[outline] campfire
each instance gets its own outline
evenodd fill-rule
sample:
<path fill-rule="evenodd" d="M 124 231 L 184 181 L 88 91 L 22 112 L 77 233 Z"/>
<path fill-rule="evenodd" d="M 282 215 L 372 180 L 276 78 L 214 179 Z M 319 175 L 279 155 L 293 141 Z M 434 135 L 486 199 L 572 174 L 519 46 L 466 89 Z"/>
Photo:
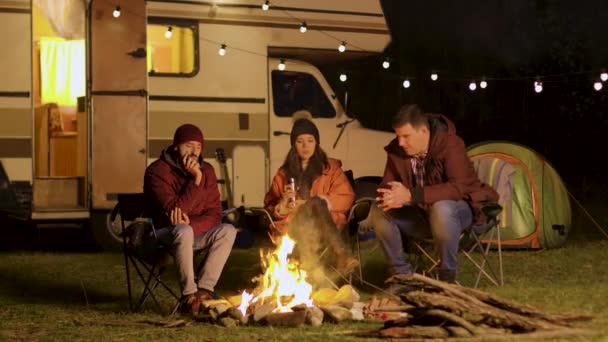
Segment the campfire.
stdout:
<path fill-rule="evenodd" d="M 280 238 L 274 251 L 268 252 L 261 251 L 261 257 L 265 273 L 260 277 L 258 287 L 250 294 L 245 290 L 242 294 L 242 301 L 238 308 L 244 316 L 247 314 L 249 308 L 270 303 L 275 306 L 272 312 L 287 312 L 292 311 L 292 307 L 303 306 L 310 307 L 314 305 L 311 297 L 313 288 L 311 284 L 306 281 L 306 271 L 301 269 L 298 261 L 290 257 L 295 247 L 295 241 L 291 239 L 287 234 Z"/>
<path fill-rule="evenodd" d="M 325 321 L 338 322 L 345 320 L 362 320 L 364 303 L 358 302 L 359 294 L 349 284 L 338 288 L 320 288 L 315 290 L 307 276 L 307 272 L 301 268 L 301 264 L 294 256 L 295 241 L 287 235 L 283 235 L 275 241 L 276 249 L 268 251 L 261 250 L 260 255 L 264 273 L 252 280 L 258 285 L 250 292 L 246 289 L 239 295 L 223 299 L 203 302 L 203 311 L 198 315 L 197 320 L 209 321 L 228 326 L 243 324 L 266 324 L 274 326 L 299 326 L 305 324 L 317 326 Z"/>

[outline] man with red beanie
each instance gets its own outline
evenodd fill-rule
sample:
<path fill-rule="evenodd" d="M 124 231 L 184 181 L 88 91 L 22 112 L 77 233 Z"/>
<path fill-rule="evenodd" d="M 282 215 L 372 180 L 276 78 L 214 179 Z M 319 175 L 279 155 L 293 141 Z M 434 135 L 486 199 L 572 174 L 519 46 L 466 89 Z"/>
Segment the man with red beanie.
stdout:
<path fill-rule="evenodd" d="M 159 242 L 173 247 L 175 261 L 180 277 L 182 292 L 182 308 L 184 312 L 196 313 L 199 309 L 202 301 L 214 298 L 214 288 L 232 249 L 236 234 L 236 230 L 232 225 L 221 223 L 222 213 L 216 175 L 212 166 L 201 159 L 204 142 L 203 134 L 199 128 L 191 124 L 184 124 L 175 131 L 173 144 L 162 152 L 160 158 L 148 166 L 145 174 L 144 189 L 155 226 L 161 228 L 156 232 Z M 208 249 L 209 253 L 199 274 L 194 275 L 194 250 Z"/>

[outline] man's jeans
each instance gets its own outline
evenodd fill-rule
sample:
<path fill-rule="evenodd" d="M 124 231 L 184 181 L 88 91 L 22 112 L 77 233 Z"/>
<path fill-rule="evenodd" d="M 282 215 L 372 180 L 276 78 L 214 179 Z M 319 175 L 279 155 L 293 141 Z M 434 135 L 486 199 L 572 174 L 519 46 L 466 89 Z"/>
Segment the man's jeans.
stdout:
<path fill-rule="evenodd" d="M 405 260 L 403 241 L 403 236 L 416 239 L 433 238 L 436 249 L 441 259 L 441 263 L 439 269 L 440 273 L 451 275 L 452 281 L 457 271 L 457 255 L 460 236 L 463 230 L 472 224 L 473 214 L 467 202 L 463 201 L 444 200 L 436 202 L 426 211 L 416 206 L 409 206 L 384 212 L 379 208 L 375 206 L 371 210 L 370 215 L 377 237 L 385 253 L 392 274 L 409 274 L 413 273 L 412 265 Z"/>
<path fill-rule="evenodd" d="M 168 227 L 157 230 L 158 242 L 165 245 L 172 246 L 176 266 L 179 272 L 183 295 L 187 295 L 195 293 L 200 288 L 213 291 L 232 249 L 237 231 L 232 225 L 223 223 L 214 227 L 208 231 L 195 237 L 191 225 L 179 224 L 172 227 Z M 194 273 L 194 252 L 208 248 L 208 254 L 205 259 L 205 263 L 197 275 L 196 280 Z"/>

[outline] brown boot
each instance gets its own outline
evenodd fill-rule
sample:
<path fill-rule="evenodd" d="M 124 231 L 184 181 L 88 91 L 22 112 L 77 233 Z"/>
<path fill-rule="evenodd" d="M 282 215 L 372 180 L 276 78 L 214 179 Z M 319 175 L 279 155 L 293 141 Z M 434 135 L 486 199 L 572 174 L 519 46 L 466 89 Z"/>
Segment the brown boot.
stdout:
<path fill-rule="evenodd" d="M 189 315 L 196 315 L 199 313 L 201 305 L 201 301 L 196 293 L 188 295 L 183 296 L 180 300 L 181 304 L 180 305 L 180 310 L 182 314 Z"/>
<path fill-rule="evenodd" d="M 354 271 L 358 268 L 360 264 L 358 260 L 351 256 L 345 256 L 347 257 L 342 257 L 338 258 L 337 265 L 337 270 L 342 276 L 347 277 Z"/>

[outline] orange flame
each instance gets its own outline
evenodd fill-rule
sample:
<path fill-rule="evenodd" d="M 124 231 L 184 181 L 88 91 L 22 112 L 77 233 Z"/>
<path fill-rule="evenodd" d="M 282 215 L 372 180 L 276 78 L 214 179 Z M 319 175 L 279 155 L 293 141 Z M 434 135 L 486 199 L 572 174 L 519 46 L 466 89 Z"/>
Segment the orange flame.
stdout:
<path fill-rule="evenodd" d="M 304 304 L 308 306 L 312 306 L 312 286 L 306 280 L 306 272 L 300 269 L 298 262 L 289 258 L 296 244 L 287 234 L 279 238 L 277 242 L 277 248 L 272 252 L 261 255 L 265 271 L 260 280 L 259 284 L 253 292 L 249 293 L 245 290 L 242 294 L 241 305 L 237 308 L 245 315 L 250 305 L 259 301 L 272 300 L 276 303 L 276 308 L 272 311 L 277 312 L 285 312 L 290 311 L 293 306 Z"/>

